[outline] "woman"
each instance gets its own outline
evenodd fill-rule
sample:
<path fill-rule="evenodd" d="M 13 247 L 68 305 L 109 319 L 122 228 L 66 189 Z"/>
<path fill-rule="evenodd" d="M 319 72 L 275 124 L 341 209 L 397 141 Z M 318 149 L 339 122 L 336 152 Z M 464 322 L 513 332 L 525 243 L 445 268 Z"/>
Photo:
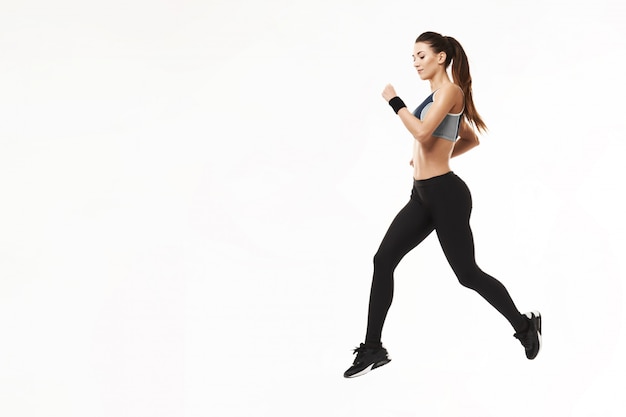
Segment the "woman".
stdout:
<path fill-rule="evenodd" d="M 374 271 L 371 289 L 366 339 L 354 351 L 357 355 L 352 366 L 343 375 L 347 378 L 359 376 L 390 362 L 387 351 L 381 344 L 382 328 L 393 297 L 393 273 L 400 260 L 435 230 L 444 254 L 461 284 L 476 291 L 509 321 L 515 331 L 514 335 L 523 345 L 528 359 L 534 359 L 541 348 L 541 315 L 537 312 L 520 314 L 505 287 L 497 280 L 481 270 L 475 263 L 473 238 L 469 223 L 472 205 L 470 192 L 465 183 L 451 171 L 448 160 L 471 149 L 479 144 L 474 128 L 481 132 L 487 127 L 474 107 L 468 61 L 462 46 L 453 38 L 432 32 L 425 32 L 416 39 L 413 55 L 414 65 L 421 79 L 429 81 L 432 93 L 412 114 L 391 85 L 387 85 L 382 94 L 415 140 L 412 161 L 414 182 L 410 200 L 393 220 L 374 257 Z M 452 63 L 453 83 L 449 78 L 447 68 Z"/>

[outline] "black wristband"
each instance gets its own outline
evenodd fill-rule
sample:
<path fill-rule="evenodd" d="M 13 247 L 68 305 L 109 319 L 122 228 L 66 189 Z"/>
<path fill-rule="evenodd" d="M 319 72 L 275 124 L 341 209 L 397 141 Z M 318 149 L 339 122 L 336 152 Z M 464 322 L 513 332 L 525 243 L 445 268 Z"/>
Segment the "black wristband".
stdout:
<path fill-rule="evenodd" d="M 397 95 L 396 97 L 394 97 L 389 101 L 389 105 L 393 108 L 394 112 L 397 114 L 399 110 L 407 106 L 405 104 Z"/>

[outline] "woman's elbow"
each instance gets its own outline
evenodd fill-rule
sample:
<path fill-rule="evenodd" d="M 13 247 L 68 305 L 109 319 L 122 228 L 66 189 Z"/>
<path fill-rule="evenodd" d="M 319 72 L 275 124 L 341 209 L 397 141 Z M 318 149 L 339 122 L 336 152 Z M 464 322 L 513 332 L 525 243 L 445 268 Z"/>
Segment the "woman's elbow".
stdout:
<path fill-rule="evenodd" d="M 469 137 L 465 137 L 459 136 L 459 140 L 463 140 L 467 142 L 467 143 L 471 145 L 471 147 L 475 147 L 479 145 L 480 143 L 478 136 L 474 135 L 473 135 Z"/>
<path fill-rule="evenodd" d="M 431 138 L 431 135 L 421 131 L 414 131 L 416 132 L 412 132 L 414 139 L 418 141 L 419 143 L 423 143 L 427 141 Z"/>

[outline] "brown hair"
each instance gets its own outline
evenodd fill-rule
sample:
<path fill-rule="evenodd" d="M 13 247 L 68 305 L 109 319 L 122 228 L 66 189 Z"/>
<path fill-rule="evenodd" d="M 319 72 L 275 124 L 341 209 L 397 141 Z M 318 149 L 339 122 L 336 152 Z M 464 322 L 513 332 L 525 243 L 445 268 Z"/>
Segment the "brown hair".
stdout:
<path fill-rule="evenodd" d="M 464 117 L 481 132 L 486 130 L 486 125 L 476 110 L 472 96 L 472 81 L 469 69 L 469 65 L 467 57 L 462 47 L 458 41 L 452 37 L 446 36 L 433 32 L 424 32 L 416 39 L 415 43 L 422 42 L 429 44 L 435 53 L 446 52 L 445 69 L 452 63 L 452 71 L 453 81 L 460 86 L 465 96 L 465 104 Z"/>

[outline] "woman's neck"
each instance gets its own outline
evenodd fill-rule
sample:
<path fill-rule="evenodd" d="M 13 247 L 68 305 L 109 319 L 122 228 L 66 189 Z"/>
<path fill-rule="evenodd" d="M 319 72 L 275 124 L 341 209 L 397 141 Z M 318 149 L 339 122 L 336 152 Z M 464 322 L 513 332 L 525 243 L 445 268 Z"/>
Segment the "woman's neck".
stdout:
<path fill-rule="evenodd" d="M 446 72 L 436 74 L 433 78 L 429 79 L 430 83 L 431 91 L 435 91 L 439 89 L 445 85 L 450 84 L 452 83 L 448 76 Z"/>

